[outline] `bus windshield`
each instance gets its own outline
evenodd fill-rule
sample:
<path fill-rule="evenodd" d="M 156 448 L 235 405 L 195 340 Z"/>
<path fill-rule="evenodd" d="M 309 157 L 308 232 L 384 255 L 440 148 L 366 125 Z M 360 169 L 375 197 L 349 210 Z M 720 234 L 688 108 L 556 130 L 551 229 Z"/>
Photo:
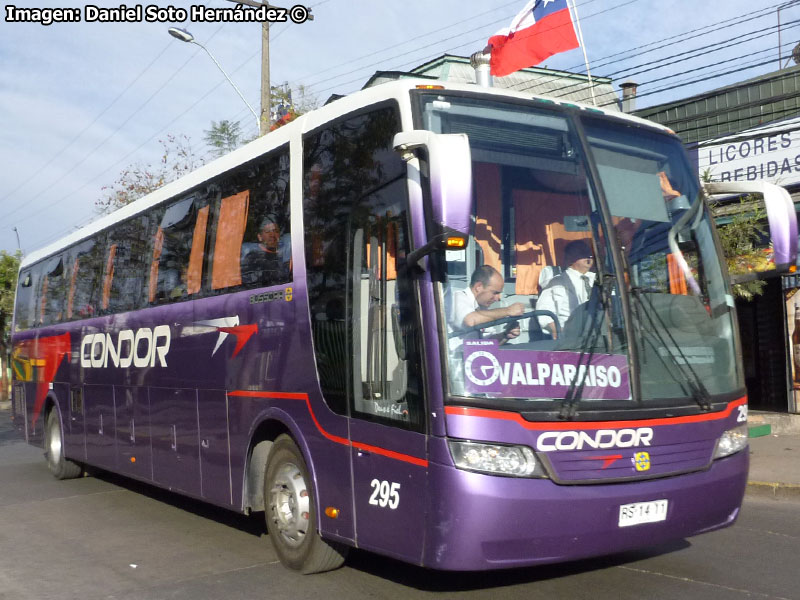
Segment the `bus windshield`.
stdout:
<path fill-rule="evenodd" d="M 439 262 L 441 329 L 450 396 L 521 410 L 562 410 L 638 407 L 644 401 L 648 406 L 707 405 L 718 395 L 735 393 L 744 387 L 736 362 L 732 302 L 700 190 L 679 141 L 672 136 L 582 112 L 580 118 L 588 144 L 581 144 L 574 118 L 553 104 L 496 102 L 490 99 L 428 93 L 419 95 L 422 126 L 437 133 L 465 133 L 469 136 L 473 165 L 474 197 L 472 225 L 466 251 L 444 251 Z M 632 354 L 637 356 L 639 389 L 633 389 L 630 369 Z M 607 211 L 599 204 L 602 191 Z"/>

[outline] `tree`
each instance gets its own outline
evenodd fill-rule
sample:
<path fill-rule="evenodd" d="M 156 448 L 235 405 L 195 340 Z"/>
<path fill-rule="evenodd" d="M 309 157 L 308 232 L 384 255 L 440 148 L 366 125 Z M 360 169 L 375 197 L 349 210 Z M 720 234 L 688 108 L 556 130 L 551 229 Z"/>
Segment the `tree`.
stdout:
<path fill-rule="evenodd" d="M 746 196 L 737 204 L 722 204 L 718 202 L 710 202 L 709 207 L 714 217 L 726 216 L 730 218 L 729 222 L 718 227 L 721 245 L 727 262 L 729 274 L 734 281 L 737 277 L 769 269 L 770 249 L 760 247 L 765 231 L 763 224 L 766 214 L 753 196 Z M 748 301 L 763 293 L 766 282 L 762 280 L 755 280 L 742 283 L 735 283 L 732 287 L 735 296 Z M 710 169 L 707 169 L 700 178 L 705 182 L 711 181 Z"/>
<path fill-rule="evenodd" d="M 736 277 L 770 269 L 771 248 L 759 247 L 762 239 L 766 232 L 762 224 L 765 217 L 764 211 L 756 203 L 753 198 L 748 196 L 740 200 L 738 205 L 725 207 L 730 215 L 730 222 L 718 228 L 721 243 L 731 277 L 735 281 Z M 742 283 L 735 283 L 732 287 L 735 296 L 750 301 L 756 296 L 761 295 L 766 284 L 764 280 L 755 280 Z M 717 204 L 711 204 L 712 213 L 716 216 L 723 212 L 723 207 Z"/>
<path fill-rule="evenodd" d="M 319 100 L 311 94 L 305 86 L 299 85 L 294 94 L 288 82 L 282 84 L 271 87 L 271 106 L 272 110 L 270 132 L 293 120 L 299 116 L 319 107 Z"/>
<path fill-rule="evenodd" d="M 212 125 L 210 129 L 205 131 L 204 142 L 211 147 L 213 153 L 219 157 L 231 152 L 242 145 L 243 141 L 240 123 L 226 120 L 218 122 L 212 121 Z"/>
<path fill-rule="evenodd" d="M 135 164 L 125 168 L 112 185 L 103 187 L 104 196 L 95 202 L 97 213 L 105 214 L 118 209 L 134 201 L 203 165 L 203 160 L 195 156 L 189 138 L 184 135 L 169 135 L 164 139 L 159 141 L 163 150 L 162 156 L 157 164 Z"/>
<path fill-rule="evenodd" d="M 0 250 L 0 401 L 5 401 L 8 397 L 8 382 L 7 378 L 11 319 L 13 312 L 17 278 L 22 255 L 20 250 L 12 256 L 5 251 Z"/>

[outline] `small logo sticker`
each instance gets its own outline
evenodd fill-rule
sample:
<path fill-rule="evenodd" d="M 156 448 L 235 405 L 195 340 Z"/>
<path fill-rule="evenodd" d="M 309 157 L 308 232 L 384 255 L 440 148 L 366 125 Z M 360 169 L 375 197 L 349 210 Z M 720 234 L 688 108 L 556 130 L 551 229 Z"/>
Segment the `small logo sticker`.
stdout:
<path fill-rule="evenodd" d="M 649 452 L 643 451 L 635 453 L 634 457 L 634 461 L 635 467 L 637 471 L 645 471 L 649 470 L 651 465 L 650 461 L 650 457 Z"/>

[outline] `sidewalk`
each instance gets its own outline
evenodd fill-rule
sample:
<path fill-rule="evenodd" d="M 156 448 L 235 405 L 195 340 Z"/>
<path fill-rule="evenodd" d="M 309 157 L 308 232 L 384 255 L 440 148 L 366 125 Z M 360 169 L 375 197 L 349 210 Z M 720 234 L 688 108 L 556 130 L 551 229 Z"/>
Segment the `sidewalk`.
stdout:
<path fill-rule="evenodd" d="M 793 498 L 800 499 L 800 415 L 752 411 L 749 416 L 750 436 L 750 469 L 747 493 L 778 498 Z"/>

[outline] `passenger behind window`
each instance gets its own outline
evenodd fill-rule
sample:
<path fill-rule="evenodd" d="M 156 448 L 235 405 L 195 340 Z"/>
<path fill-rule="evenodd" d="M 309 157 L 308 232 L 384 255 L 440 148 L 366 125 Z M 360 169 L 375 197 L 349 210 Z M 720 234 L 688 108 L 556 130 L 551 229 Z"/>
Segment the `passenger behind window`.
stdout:
<path fill-rule="evenodd" d="M 566 267 L 564 272 L 553 277 L 541 293 L 536 305 L 536 310 L 548 310 L 556 315 L 562 328 L 571 314 L 581 305 L 589 300 L 596 274 L 590 270 L 594 264 L 594 258 L 591 248 L 585 241 L 576 240 L 566 244 L 564 251 L 564 263 Z M 552 319 L 548 317 L 539 317 L 539 322 L 543 331 L 551 335 L 553 339 L 557 338 L 555 325 Z"/>
<path fill-rule="evenodd" d="M 280 227 L 274 215 L 267 215 L 260 223 L 257 237 L 258 243 L 245 243 L 242 247 L 241 267 L 242 283 L 246 285 L 268 285 L 282 283 L 288 280 L 289 268 L 289 262 L 284 249 L 289 245 L 285 239 L 282 243 Z"/>
<path fill-rule="evenodd" d="M 169 300 L 175 300 L 183 298 L 187 296 L 187 281 L 188 265 L 184 265 L 180 270 L 179 280 L 172 285 L 169 295 Z M 170 273 L 175 273 L 173 269 Z"/>

